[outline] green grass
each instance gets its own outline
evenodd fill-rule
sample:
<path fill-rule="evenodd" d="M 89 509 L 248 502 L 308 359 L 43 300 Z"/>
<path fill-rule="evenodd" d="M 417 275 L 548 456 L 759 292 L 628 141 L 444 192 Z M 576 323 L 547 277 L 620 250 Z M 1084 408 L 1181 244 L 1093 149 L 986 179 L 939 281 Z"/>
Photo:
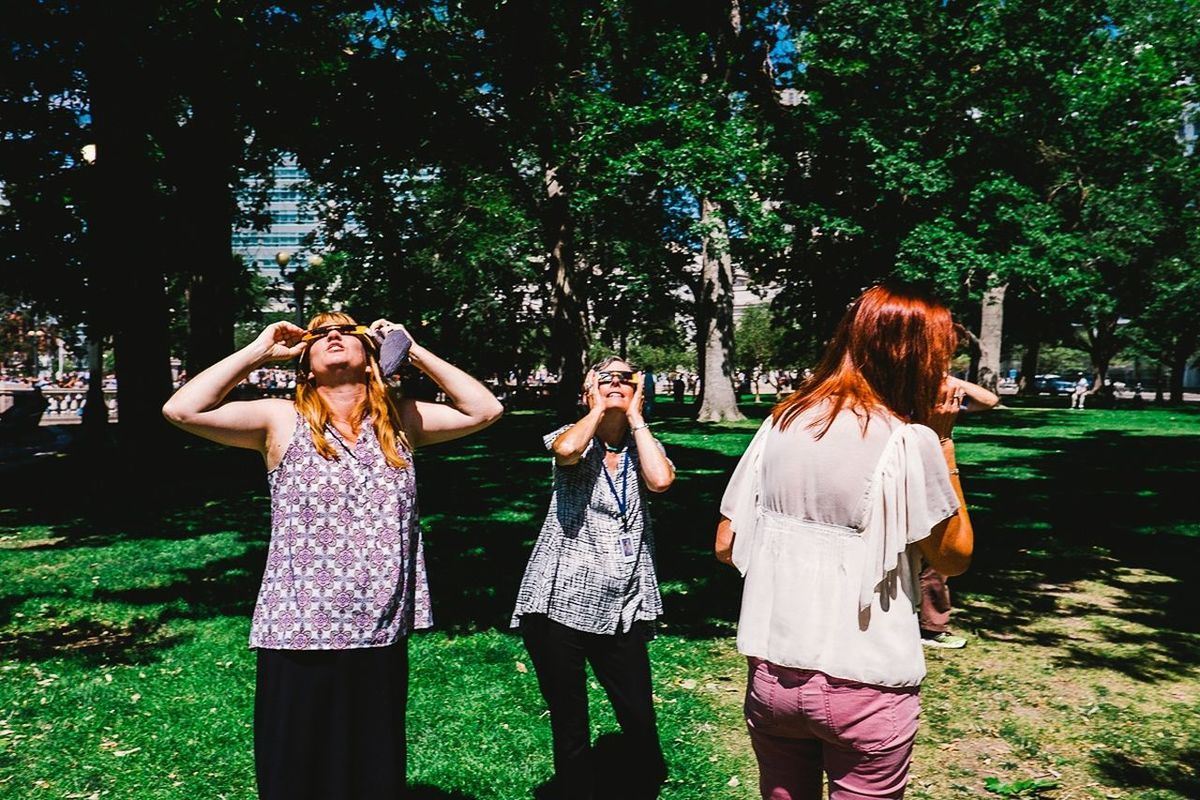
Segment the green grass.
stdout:
<path fill-rule="evenodd" d="M 965 651 L 931 653 L 911 798 L 997 797 L 984 785 L 1021 788 L 1058 782 L 1037 797 L 1178 800 L 1200 796 L 1199 633 L 1190 598 L 1197 571 L 1200 416 L 1193 410 L 1070 411 L 1020 408 L 968 418 L 958 433 L 962 470 L 977 529 L 977 555 L 970 573 L 954 580 L 956 628 L 972 639 Z M 251 717 L 254 666 L 245 640 L 266 541 L 265 485 L 256 455 L 198 446 L 174 463 L 137 477 L 116 462 L 91 463 L 74 456 L 0 470 L 0 795 L 6 798 L 253 798 Z M 410 779 L 426 798 L 527 798 L 551 776 L 549 726 L 528 657 L 507 624 L 521 571 L 548 501 L 549 465 L 539 451 L 541 433 L 555 426 L 546 414 L 518 411 L 479 437 L 419 454 L 418 463 L 437 631 L 412 637 Z M 711 537 L 725 480 L 759 422 L 704 426 L 668 414 L 654 424 L 679 470 L 677 485 L 653 504 L 667 616 L 651 648 L 661 732 L 672 775 L 664 799 L 754 798 L 757 774 L 739 713 L 745 668 L 732 643 L 740 581 L 711 559 Z M 593 684 L 593 728 L 603 750 L 612 746 L 617 725 Z M 115 482 L 141 479 L 143 491 L 116 495 Z"/>

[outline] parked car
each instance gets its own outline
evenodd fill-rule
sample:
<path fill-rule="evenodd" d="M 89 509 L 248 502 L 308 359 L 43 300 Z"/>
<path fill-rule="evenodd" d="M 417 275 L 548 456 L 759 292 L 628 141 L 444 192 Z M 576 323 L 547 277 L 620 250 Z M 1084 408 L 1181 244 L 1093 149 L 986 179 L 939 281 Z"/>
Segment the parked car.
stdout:
<path fill-rule="evenodd" d="M 1035 375 L 1033 383 L 1035 391 L 1039 393 L 1047 393 L 1055 395 L 1071 394 L 1074 390 L 1077 379 L 1072 379 L 1056 374 L 1046 374 L 1042 375 Z"/>

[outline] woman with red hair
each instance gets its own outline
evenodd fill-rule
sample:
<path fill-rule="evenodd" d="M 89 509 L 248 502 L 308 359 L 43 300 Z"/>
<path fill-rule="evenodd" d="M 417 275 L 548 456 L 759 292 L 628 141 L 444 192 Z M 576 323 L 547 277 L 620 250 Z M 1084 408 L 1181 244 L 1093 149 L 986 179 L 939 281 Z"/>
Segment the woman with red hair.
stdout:
<path fill-rule="evenodd" d="M 271 533 L 261 585 L 250 628 L 250 646 L 258 651 L 254 730 L 258 796 L 264 800 L 381 800 L 406 796 L 407 635 L 432 625 L 418 513 L 414 464 L 414 448 L 456 439 L 486 427 L 502 415 L 501 405 L 480 382 L 412 341 L 402 327 L 380 319 L 369 328 L 340 312 L 314 316 L 306 330 L 285 321 L 268 326 L 252 343 L 190 379 L 163 407 L 167 420 L 186 431 L 221 444 L 255 450 L 263 456 L 271 497 Z M 295 398 L 224 402 L 231 389 L 266 363 L 299 358 Z M 407 358 L 444 391 L 450 403 L 433 403 L 401 397 L 384 382 L 407 347 Z"/>
<path fill-rule="evenodd" d="M 958 339 L 948 309 L 909 287 L 875 285 L 850 305 L 814 374 L 764 422 L 740 462 L 723 497 L 715 547 L 717 558 L 738 568 L 745 578 L 737 647 L 750 661 L 744 714 L 760 770 L 760 791 L 765 800 L 819 799 L 825 774 L 831 800 L 903 797 L 919 713 L 919 688 L 925 669 L 917 615 L 921 558 L 943 574 L 958 575 L 967 568 L 973 548 L 973 533 L 960 486 L 950 432 L 961 401 L 961 387 L 948 381 L 946 372 Z"/>

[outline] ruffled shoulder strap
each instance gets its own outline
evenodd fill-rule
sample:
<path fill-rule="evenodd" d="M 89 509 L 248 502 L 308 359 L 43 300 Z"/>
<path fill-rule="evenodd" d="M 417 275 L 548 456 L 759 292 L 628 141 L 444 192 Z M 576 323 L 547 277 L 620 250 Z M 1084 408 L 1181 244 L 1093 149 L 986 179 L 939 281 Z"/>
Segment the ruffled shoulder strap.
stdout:
<path fill-rule="evenodd" d="M 734 513 L 731 519 L 735 536 L 732 554 L 733 564 L 744 578 L 749 567 L 750 556 L 753 551 L 753 541 L 757 533 L 758 519 L 760 515 L 762 457 L 766 442 L 767 434 L 774 425 L 774 417 L 768 416 L 756 433 L 742 457 L 739 469 L 749 469 L 749 480 L 742 482 L 742 490 L 737 498 Z"/>
<path fill-rule="evenodd" d="M 933 526 L 943 518 L 930 509 L 925 485 L 926 479 L 925 464 L 921 454 L 919 437 L 929 430 L 902 423 L 892 432 L 874 473 L 867 494 L 862 534 L 865 550 L 859 597 L 859 610 L 871 607 L 875 593 L 879 592 L 884 606 L 897 597 L 899 570 L 902 560 L 909 557 L 908 545 L 928 536 Z M 912 590 L 910 596 L 916 603 L 920 594 Z M 910 569 L 914 582 L 920 569 Z"/>

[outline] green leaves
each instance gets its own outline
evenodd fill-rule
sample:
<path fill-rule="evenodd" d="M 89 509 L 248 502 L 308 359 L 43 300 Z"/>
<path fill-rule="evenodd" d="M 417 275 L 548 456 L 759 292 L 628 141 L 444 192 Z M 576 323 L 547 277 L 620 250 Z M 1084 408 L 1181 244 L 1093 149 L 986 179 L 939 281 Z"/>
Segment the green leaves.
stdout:
<path fill-rule="evenodd" d="M 1046 778 L 1024 779 L 1011 782 L 1004 782 L 994 777 L 987 777 L 984 781 L 985 790 L 1006 797 L 1034 797 L 1044 790 L 1056 788 L 1060 785 L 1057 780 Z"/>

